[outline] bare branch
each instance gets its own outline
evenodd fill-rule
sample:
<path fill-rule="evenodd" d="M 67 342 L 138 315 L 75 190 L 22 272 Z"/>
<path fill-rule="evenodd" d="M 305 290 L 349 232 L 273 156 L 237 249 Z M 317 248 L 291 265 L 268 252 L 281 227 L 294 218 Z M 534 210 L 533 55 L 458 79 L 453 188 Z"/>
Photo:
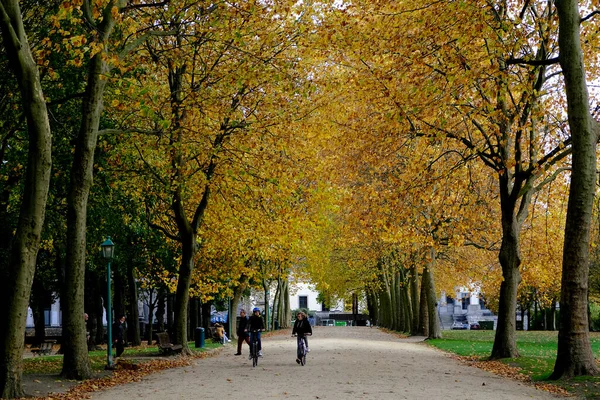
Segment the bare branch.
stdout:
<path fill-rule="evenodd" d="M 582 18 L 580 22 L 582 23 L 587 21 L 595 16 L 595 15 L 600 14 L 600 10 L 595 10 L 586 16 Z"/>

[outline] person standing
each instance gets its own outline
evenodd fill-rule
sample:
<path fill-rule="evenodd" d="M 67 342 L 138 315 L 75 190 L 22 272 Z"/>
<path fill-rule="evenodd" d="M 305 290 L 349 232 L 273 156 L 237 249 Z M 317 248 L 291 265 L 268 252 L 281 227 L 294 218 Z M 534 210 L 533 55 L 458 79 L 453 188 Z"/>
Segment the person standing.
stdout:
<path fill-rule="evenodd" d="M 248 324 L 249 320 L 244 309 L 240 309 L 240 320 L 236 332 L 238 338 L 237 347 L 237 351 L 234 355 L 238 356 L 242 354 L 242 346 L 244 341 L 250 346 L 250 340 L 248 330 Z"/>
<path fill-rule="evenodd" d="M 119 319 L 115 324 L 113 329 L 114 339 L 116 351 L 116 357 L 120 357 L 124 351 L 125 335 L 125 322 L 126 318 L 125 315 L 121 315 Z"/>

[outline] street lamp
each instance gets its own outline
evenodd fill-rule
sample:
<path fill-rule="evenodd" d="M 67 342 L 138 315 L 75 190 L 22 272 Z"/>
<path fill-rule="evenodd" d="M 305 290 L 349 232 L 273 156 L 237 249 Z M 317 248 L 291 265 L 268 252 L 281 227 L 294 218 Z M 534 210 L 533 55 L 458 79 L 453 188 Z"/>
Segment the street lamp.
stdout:
<path fill-rule="evenodd" d="M 113 360 L 112 355 L 112 317 L 111 294 L 111 271 L 110 262 L 114 255 L 114 245 L 109 236 L 101 245 L 103 257 L 108 260 L 107 275 L 107 345 L 107 362 L 106 369 L 110 369 L 114 368 Z"/>

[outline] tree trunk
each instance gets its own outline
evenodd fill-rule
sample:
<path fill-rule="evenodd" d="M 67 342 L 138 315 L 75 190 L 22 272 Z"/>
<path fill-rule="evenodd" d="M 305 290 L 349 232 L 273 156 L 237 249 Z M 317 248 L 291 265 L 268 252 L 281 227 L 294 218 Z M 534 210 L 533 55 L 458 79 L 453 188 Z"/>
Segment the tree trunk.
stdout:
<path fill-rule="evenodd" d="M 128 270 L 129 308 L 129 323 L 127 324 L 128 328 L 128 333 L 132 346 L 139 346 L 141 342 L 138 302 L 138 292 L 136 280 L 136 273 L 134 267 L 129 267 Z"/>
<path fill-rule="evenodd" d="M 120 268 L 113 268 L 113 279 L 112 292 L 113 290 L 112 306 L 115 319 L 113 319 L 113 323 L 119 319 L 121 315 L 126 315 L 126 295 L 125 297 L 126 289 L 126 277 L 124 277 L 120 271 Z"/>
<path fill-rule="evenodd" d="M 560 317 L 557 358 L 551 379 L 566 378 L 585 375 L 597 375 L 599 371 L 594 359 L 589 338 L 587 309 L 590 233 L 593 202 L 595 191 L 596 169 L 596 148 L 597 134 L 590 110 L 583 56 L 580 40 L 580 17 L 577 0 L 562 0 L 557 3 L 559 19 L 559 59 L 565 80 L 569 126 L 572 138 L 572 170 L 563 248 L 563 268 L 561 284 Z"/>
<path fill-rule="evenodd" d="M 103 97 L 107 81 L 106 77 L 108 70 L 105 51 L 101 51 L 90 60 L 85 94 L 82 103 L 81 122 L 77 139 L 71 173 L 71 178 L 67 202 L 67 241 L 66 296 L 60 300 L 63 307 L 63 340 L 70 345 L 65 348 L 61 376 L 68 379 L 84 379 L 91 376 L 91 369 L 87 350 L 85 326 L 81 319 L 84 309 L 84 281 L 86 258 L 87 207 L 89 194 L 93 179 L 94 153 L 97 142 L 99 124 L 103 108 Z M 114 27 L 115 22 L 110 11 L 103 13 L 103 19 L 97 28 L 100 35 L 99 42 L 106 43 Z"/>
<path fill-rule="evenodd" d="M 150 294 L 150 300 L 148 304 L 148 325 L 146 331 L 146 335 L 147 343 L 148 345 L 152 345 L 153 335 L 153 322 L 155 306 L 156 302 L 152 300 L 152 296 Z"/>
<path fill-rule="evenodd" d="M 212 304 L 211 302 L 204 302 L 206 303 L 202 303 L 201 307 L 202 311 L 202 319 L 201 323 L 207 333 L 211 324 L 210 320 Z"/>
<path fill-rule="evenodd" d="M 419 311 L 419 323 L 417 331 L 417 335 L 429 336 L 429 317 L 427 295 L 427 287 L 429 287 L 429 274 L 424 271 L 421 276 L 420 306 Z"/>
<path fill-rule="evenodd" d="M 237 323 L 236 325 L 237 319 L 237 311 L 243 294 L 247 287 L 247 283 L 243 277 L 240 280 L 240 284 L 234 288 L 233 295 L 231 302 L 231 308 L 232 312 L 231 319 L 232 322 L 231 331 L 232 336 L 231 339 L 237 339 Z"/>
<path fill-rule="evenodd" d="M 179 275 L 175 300 L 173 334 L 173 343 L 183 345 L 182 353 L 186 355 L 190 355 L 191 351 L 188 346 L 187 325 L 187 316 L 189 297 L 189 290 L 191 282 L 191 278 L 194 266 L 194 258 L 196 246 L 196 235 L 190 231 L 183 233 L 180 229 L 182 249 L 182 260 L 179 269 Z"/>
<path fill-rule="evenodd" d="M 191 337 L 195 337 L 195 327 L 199 327 L 198 320 L 198 299 L 194 298 L 190 300 L 189 311 L 189 326 L 190 328 L 188 332 L 188 336 Z"/>
<path fill-rule="evenodd" d="M 516 194 L 517 188 L 509 190 L 510 184 L 504 173 L 499 176 L 500 184 L 502 221 L 502 242 L 499 254 L 499 259 L 502 269 L 503 279 L 500 290 L 497 329 L 490 359 L 513 358 L 520 356 L 516 345 L 516 306 L 518 285 L 521 279 L 519 269 L 521 261 L 519 246 L 519 240 L 520 226 L 515 215 Z"/>
<path fill-rule="evenodd" d="M 9 260 L 8 277 L 5 281 L 4 289 L 1 298 L 0 319 L 2 323 L 0 330 L 0 398 L 14 398 L 24 396 L 22 385 L 22 361 L 27 311 L 45 214 L 51 171 L 51 133 L 44 95 L 41 89 L 39 73 L 28 42 L 21 15 L 21 11 L 17 0 L 1 0 L 2 13 L 0 20 L 4 46 L 20 88 L 23 111 L 26 117 L 29 137 L 29 148 L 24 188 L 19 214 L 19 219 Z"/>
<path fill-rule="evenodd" d="M 423 272 L 428 275 L 426 292 L 427 294 L 427 310 L 429 322 L 429 330 L 428 339 L 434 339 L 441 338 L 441 331 L 440 322 L 437 310 L 438 301 L 435 289 L 432 267 L 435 265 L 435 259 L 436 255 L 435 250 L 431 247 L 430 252 L 431 259 L 430 264 Z"/>
<path fill-rule="evenodd" d="M 422 332 L 419 332 L 419 311 L 420 307 L 419 298 L 419 290 L 418 269 L 416 265 L 413 265 L 411 268 L 410 279 L 410 289 L 412 312 L 412 320 L 411 335 L 417 335 Z"/>
<path fill-rule="evenodd" d="M 280 328 L 283 329 L 291 328 L 292 312 L 290 304 L 289 281 L 286 279 L 284 283 L 283 297 L 283 301 L 282 305 L 283 309 L 283 317 L 280 321 Z"/>
<path fill-rule="evenodd" d="M 156 321 L 157 319 L 157 332 L 165 332 L 165 326 L 164 321 L 167 296 L 166 288 L 162 287 L 159 290 L 157 302 Z"/>

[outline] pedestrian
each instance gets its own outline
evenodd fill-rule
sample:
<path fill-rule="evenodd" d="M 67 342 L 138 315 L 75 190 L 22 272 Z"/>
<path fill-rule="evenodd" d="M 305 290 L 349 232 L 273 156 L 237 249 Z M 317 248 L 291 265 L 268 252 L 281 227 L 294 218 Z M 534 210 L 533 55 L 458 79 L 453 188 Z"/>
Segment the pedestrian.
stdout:
<path fill-rule="evenodd" d="M 251 339 L 250 337 L 251 342 L 256 339 L 258 343 L 258 356 L 262 357 L 261 331 L 265 329 L 264 321 L 260 313 L 260 309 L 256 306 L 253 310 L 253 315 L 249 319 L 248 329 L 250 333 Z M 251 359 L 252 354 L 250 354 L 249 359 Z"/>
<path fill-rule="evenodd" d="M 250 346 L 250 340 L 248 332 L 248 318 L 244 309 L 240 309 L 240 321 L 236 333 L 238 337 L 237 347 L 237 351 L 234 355 L 238 356 L 242 354 L 242 346 L 244 341 Z"/>
<path fill-rule="evenodd" d="M 124 351 L 125 337 L 125 322 L 126 318 L 125 315 L 121 315 L 117 321 L 114 325 L 113 329 L 114 335 L 114 340 L 116 351 L 116 357 L 120 357 Z"/>

